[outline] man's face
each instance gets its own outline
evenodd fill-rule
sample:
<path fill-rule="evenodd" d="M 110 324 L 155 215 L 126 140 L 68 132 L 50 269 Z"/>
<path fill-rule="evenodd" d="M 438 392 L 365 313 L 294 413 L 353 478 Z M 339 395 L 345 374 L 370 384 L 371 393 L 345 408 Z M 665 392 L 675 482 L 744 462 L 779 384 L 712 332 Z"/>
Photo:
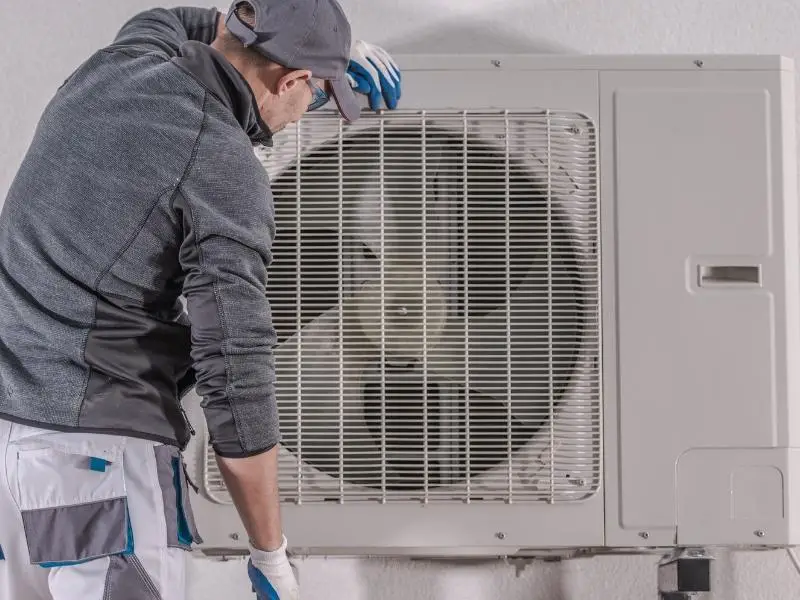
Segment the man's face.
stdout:
<path fill-rule="evenodd" d="M 269 127 L 271 132 L 276 133 L 282 130 L 289 125 L 298 122 L 307 111 L 313 97 L 312 87 L 308 84 L 312 77 L 309 71 L 288 71 L 278 82 L 274 92 L 268 90 L 259 103 L 260 115 L 265 124 Z"/>

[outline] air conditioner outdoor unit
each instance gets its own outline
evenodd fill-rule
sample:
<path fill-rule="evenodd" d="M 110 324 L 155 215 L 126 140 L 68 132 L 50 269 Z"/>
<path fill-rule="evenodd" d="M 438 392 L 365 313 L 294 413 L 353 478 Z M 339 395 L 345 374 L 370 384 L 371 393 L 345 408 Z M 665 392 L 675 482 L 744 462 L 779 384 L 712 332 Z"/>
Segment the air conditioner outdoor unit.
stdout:
<path fill-rule="evenodd" d="M 279 341 L 275 352 L 282 433 L 281 484 L 285 529 L 295 551 L 308 553 L 449 556 L 525 555 L 552 549 L 660 548 L 678 546 L 782 546 L 800 543 L 800 319 L 794 87 L 793 64 L 782 57 L 732 56 L 404 56 L 402 108 L 344 125 L 331 110 L 321 110 L 276 137 L 274 148 L 260 153 L 275 191 L 277 234 L 267 288 Z M 199 432 L 186 456 L 201 493 L 192 497 L 206 551 L 244 549 L 248 540 L 213 459 L 196 397 L 187 406 Z"/>

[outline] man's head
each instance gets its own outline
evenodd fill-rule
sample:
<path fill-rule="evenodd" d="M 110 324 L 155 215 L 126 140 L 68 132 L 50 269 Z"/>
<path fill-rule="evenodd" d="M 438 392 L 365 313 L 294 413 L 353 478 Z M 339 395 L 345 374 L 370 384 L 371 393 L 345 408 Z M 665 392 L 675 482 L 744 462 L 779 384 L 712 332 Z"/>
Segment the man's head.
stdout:
<path fill-rule="evenodd" d="M 262 119 L 273 133 L 299 120 L 312 104 L 322 105 L 329 96 L 335 100 L 344 119 L 357 120 L 360 111 L 358 103 L 345 75 L 350 53 L 350 25 L 336 0 L 235 0 L 213 44 L 242 74 L 254 91 Z"/>

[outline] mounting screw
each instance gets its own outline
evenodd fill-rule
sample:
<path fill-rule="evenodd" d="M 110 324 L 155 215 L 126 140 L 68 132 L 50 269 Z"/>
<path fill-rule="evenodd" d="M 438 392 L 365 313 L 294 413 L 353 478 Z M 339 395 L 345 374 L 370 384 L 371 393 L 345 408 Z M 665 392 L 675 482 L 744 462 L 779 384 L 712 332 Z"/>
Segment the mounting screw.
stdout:
<path fill-rule="evenodd" d="M 238 541 L 239 537 L 239 534 L 237 533 L 232 533 L 228 535 L 232 540 L 237 541 Z"/>
<path fill-rule="evenodd" d="M 693 61 L 696 67 L 701 68 L 704 66 L 704 62 L 703 61 L 698 59 L 698 60 Z"/>
<path fill-rule="evenodd" d="M 494 59 L 496 60 L 492 60 L 491 63 L 493 66 L 498 68 L 501 67 L 501 62 L 502 61 Z"/>
<path fill-rule="evenodd" d="M 567 128 L 567 132 L 573 135 L 577 135 L 582 133 L 581 129 L 576 126 L 571 126 Z"/>
<path fill-rule="evenodd" d="M 643 539 L 649 539 L 650 535 L 649 532 L 645 531 L 641 531 L 640 533 L 639 531 L 639 536 Z"/>
<path fill-rule="evenodd" d="M 494 535 L 499 539 L 502 540 L 506 538 L 506 534 L 503 532 L 498 532 Z"/>
<path fill-rule="evenodd" d="M 755 535 L 760 538 L 762 538 L 766 536 L 766 534 L 765 530 L 759 529 L 754 532 L 754 536 Z"/>
<path fill-rule="evenodd" d="M 397 309 L 397 313 L 398 315 L 403 317 L 407 316 L 409 311 L 408 311 L 407 307 L 403 306 L 402 306 Z"/>

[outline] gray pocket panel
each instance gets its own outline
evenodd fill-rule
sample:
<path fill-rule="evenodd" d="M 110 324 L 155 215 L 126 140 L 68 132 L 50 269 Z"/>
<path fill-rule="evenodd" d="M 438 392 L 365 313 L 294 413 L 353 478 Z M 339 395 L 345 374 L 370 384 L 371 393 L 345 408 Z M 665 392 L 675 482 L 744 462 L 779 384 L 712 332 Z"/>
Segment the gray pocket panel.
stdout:
<path fill-rule="evenodd" d="M 25 511 L 21 513 L 29 550 L 31 563 L 46 566 L 58 566 L 85 561 L 126 551 L 129 544 L 127 510 L 127 500 L 123 498 L 113 499 L 77 505 Z"/>

